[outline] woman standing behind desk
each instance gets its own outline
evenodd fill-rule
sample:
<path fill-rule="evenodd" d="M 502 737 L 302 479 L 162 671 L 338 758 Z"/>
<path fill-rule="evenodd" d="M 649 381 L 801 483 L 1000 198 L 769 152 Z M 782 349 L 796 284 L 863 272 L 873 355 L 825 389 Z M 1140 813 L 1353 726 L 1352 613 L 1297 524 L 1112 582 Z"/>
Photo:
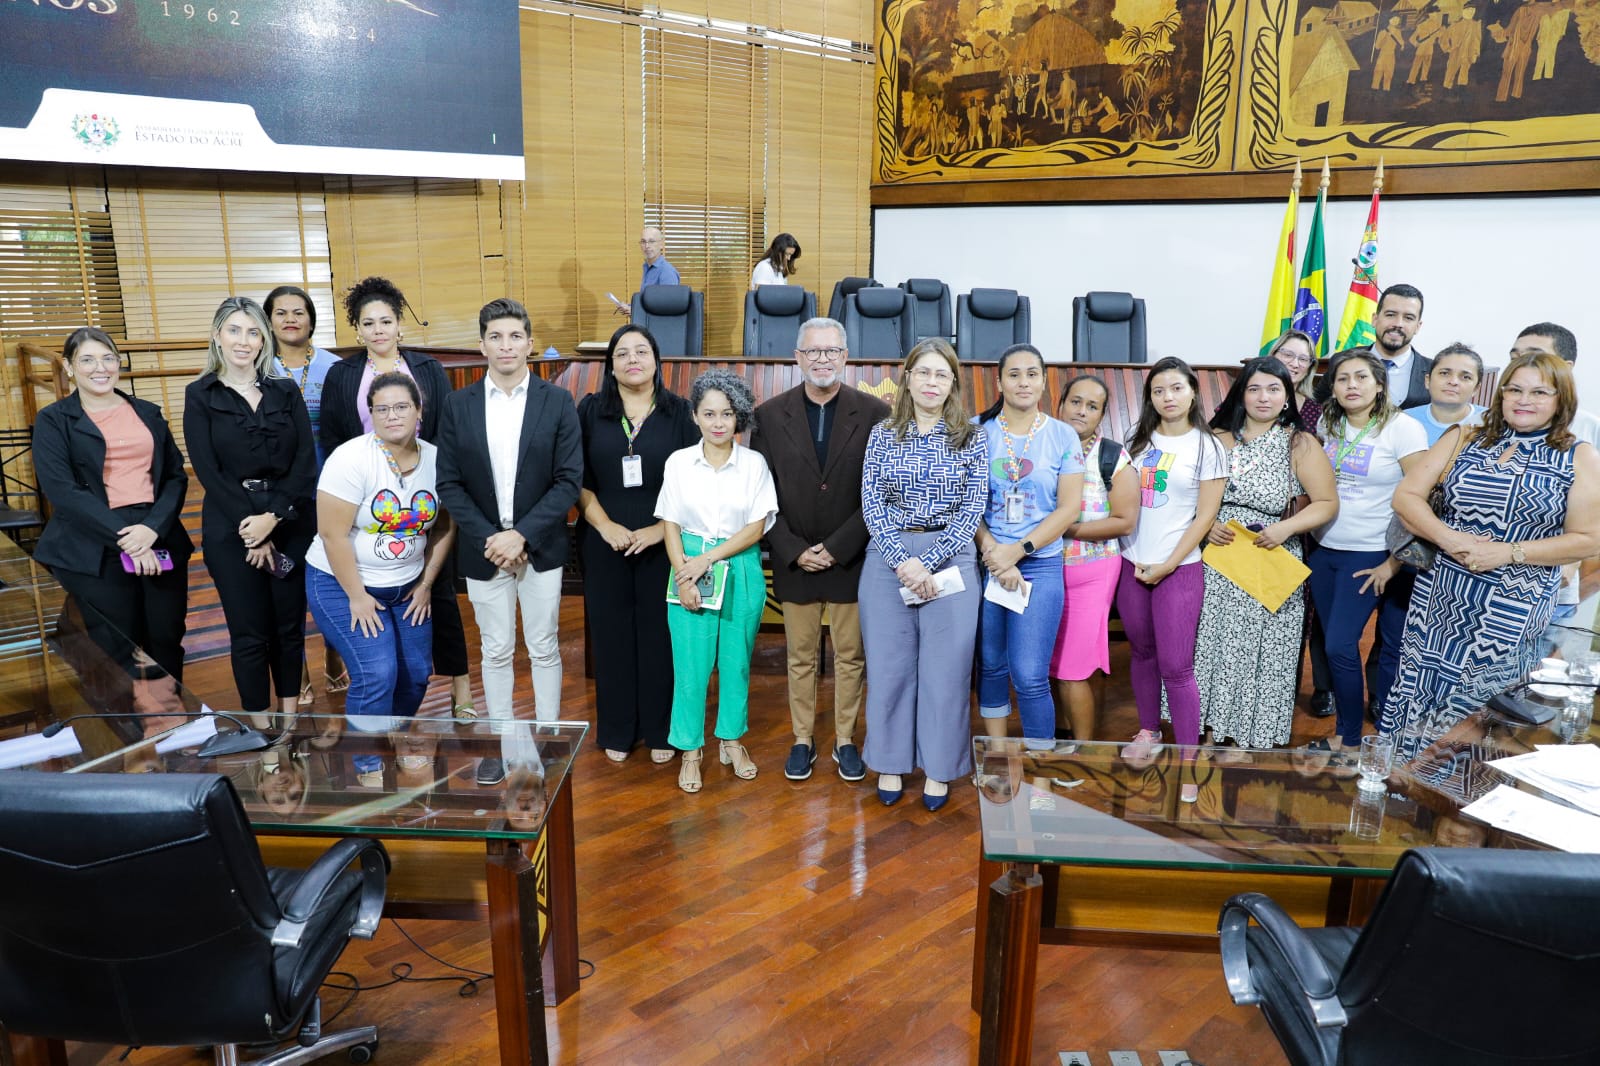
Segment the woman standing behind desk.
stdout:
<path fill-rule="evenodd" d="M 413 379 L 419 391 L 423 408 L 417 436 L 426 441 L 436 441 L 444 396 L 453 389 L 439 361 L 423 353 L 401 348 L 400 320 L 407 303 L 399 289 L 386 278 L 370 277 L 358 281 L 345 296 L 343 308 L 366 350 L 347 356 L 329 370 L 324 388 L 319 437 L 326 455 L 338 446 L 375 428 L 366 406 L 367 394 L 376 376 L 397 372 Z M 465 718 L 478 717 L 472 701 L 465 633 L 455 589 L 455 568 L 450 558 L 444 558 L 438 582 L 432 588 L 433 670 L 451 678 L 453 714 Z"/>
<path fill-rule="evenodd" d="M 40 488 L 53 510 L 33 555 L 78 602 L 89 637 L 135 679 L 135 692 L 144 710 L 170 709 L 177 696 L 171 684 L 155 684 L 167 676 L 181 683 L 184 657 L 182 642 L 186 629 L 188 563 L 193 547 L 180 519 L 187 487 L 183 457 L 158 406 L 118 391 L 121 358 L 109 334 L 87 326 L 72 332 L 64 345 L 62 359 L 77 390 L 39 412 L 33 431 L 33 457 Z M 135 647 L 147 652 L 156 665 L 154 671 L 136 664 Z"/>
<path fill-rule="evenodd" d="M 184 426 L 191 461 L 205 492 L 202 515 L 202 543 L 206 565 L 214 580 L 230 633 L 232 670 L 242 709 L 249 715 L 267 714 L 274 689 L 286 721 L 296 712 L 303 659 L 306 604 L 303 565 L 315 528 L 312 501 L 316 476 L 315 447 L 309 417 L 298 389 L 290 380 L 272 375 L 274 356 L 270 327 L 264 310 L 249 298 L 229 297 L 216 310 L 205 373 L 186 388 Z"/>

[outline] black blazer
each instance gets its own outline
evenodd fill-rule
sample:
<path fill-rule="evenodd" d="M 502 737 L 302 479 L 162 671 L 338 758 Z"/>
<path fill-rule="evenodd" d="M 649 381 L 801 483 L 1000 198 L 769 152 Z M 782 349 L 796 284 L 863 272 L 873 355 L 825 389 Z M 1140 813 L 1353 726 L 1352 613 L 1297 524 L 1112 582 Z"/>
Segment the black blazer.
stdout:
<path fill-rule="evenodd" d="M 527 541 L 530 562 L 537 571 L 563 566 L 568 557 L 567 515 L 577 501 L 582 478 L 582 441 L 576 410 L 569 392 L 551 385 L 530 372 L 518 457 L 513 506 L 513 526 Z M 458 526 L 457 559 L 462 576 L 488 581 L 497 570 L 483 555 L 486 538 L 501 530 L 488 446 L 485 411 L 487 382 L 481 380 L 446 397 L 437 445 L 437 485 L 441 501 Z"/>
<path fill-rule="evenodd" d="M 186 386 L 184 426 L 191 465 L 205 492 L 202 514 L 203 540 L 217 540 L 242 549 L 237 532 L 239 523 L 251 515 L 271 511 L 281 519 L 272 539 L 279 549 L 302 555 L 315 531 L 313 498 L 317 471 L 315 446 L 308 412 L 298 386 L 286 377 L 261 379 L 262 400 L 253 413 L 245 399 L 210 372 Z M 252 493 L 242 488 L 244 479 L 262 479 L 273 484 L 268 492 Z"/>
<path fill-rule="evenodd" d="M 318 437 L 325 455 L 329 455 L 340 445 L 364 433 L 359 413 L 366 399 L 357 395 L 367 360 L 366 352 L 356 352 L 342 359 L 329 369 L 323 388 L 319 420 Z M 439 362 L 431 356 L 412 350 L 401 349 L 399 354 L 410 370 L 422 395 L 422 418 L 418 436 L 436 444 L 444 398 L 453 391 L 448 376 Z"/>
<path fill-rule="evenodd" d="M 33 430 L 33 460 L 41 491 L 51 504 L 52 514 L 35 549 L 35 559 L 48 567 L 99 575 L 107 552 L 117 552 L 118 530 L 127 524 L 110 509 L 104 483 L 106 440 L 84 409 L 79 395 L 75 392 L 39 411 Z M 158 405 L 118 392 L 134 409 L 153 437 L 154 447 L 150 471 L 156 499 L 142 523 L 157 531 L 157 547 L 170 552 L 176 565 L 185 565 L 194 548 L 181 520 L 188 480 L 182 456 Z"/>
<path fill-rule="evenodd" d="M 804 404 L 804 385 L 796 386 L 763 403 L 757 411 L 750 447 L 765 457 L 775 482 L 780 513 L 766 536 L 771 555 L 773 591 L 781 603 L 856 602 L 859 577 L 869 536 L 862 517 L 861 482 L 867 440 L 873 425 L 889 416 L 889 406 L 867 393 L 847 385 L 838 392 L 825 469 L 819 467 Z M 823 543 L 838 564 L 817 574 L 798 567 L 798 556 L 815 543 Z"/>

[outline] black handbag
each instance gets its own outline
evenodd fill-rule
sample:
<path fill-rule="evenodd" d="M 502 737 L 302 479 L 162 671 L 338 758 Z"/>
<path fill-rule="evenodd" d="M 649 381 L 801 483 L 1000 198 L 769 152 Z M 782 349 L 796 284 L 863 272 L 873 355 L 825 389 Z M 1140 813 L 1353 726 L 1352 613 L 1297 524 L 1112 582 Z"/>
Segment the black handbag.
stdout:
<path fill-rule="evenodd" d="M 1385 548 L 1390 556 L 1420 571 L 1430 571 L 1436 561 L 1438 549 L 1432 542 L 1412 534 L 1397 515 L 1392 515 L 1385 536 Z M 1442 521 L 1446 519 L 1447 510 L 1443 487 L 1444 481 L 1461 451 L 1462 444 L 1458 443 L 1456 450 L 1429 491 L 1427 501 L 1431 511 Z M 1464 429 L 1460 436 L 1466 437 Z"/>

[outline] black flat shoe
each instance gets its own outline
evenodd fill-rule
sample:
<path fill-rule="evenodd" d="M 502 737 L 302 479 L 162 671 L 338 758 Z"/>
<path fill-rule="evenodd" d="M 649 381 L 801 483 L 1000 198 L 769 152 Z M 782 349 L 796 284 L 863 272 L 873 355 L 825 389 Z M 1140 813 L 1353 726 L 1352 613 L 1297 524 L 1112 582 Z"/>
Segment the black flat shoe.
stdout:
<path fill-rule="evenodd" d="M 1334 716 L 1335 710 L 1332 691 L 1320 690 L 1314 693 L 1310 701 L 1308 713 L 1314 718 L 1325 718 Z"/>

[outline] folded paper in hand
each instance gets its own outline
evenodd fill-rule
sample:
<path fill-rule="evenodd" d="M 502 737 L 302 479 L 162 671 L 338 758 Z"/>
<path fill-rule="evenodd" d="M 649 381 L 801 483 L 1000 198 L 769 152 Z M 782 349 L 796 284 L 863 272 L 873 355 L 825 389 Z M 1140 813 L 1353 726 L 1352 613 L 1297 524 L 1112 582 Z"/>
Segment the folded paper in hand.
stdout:
<path fill-rule="evenodd" d="M 1031 593 L 1032 583 L 1023 578 L 1015 591 L 1007 589 L 997 580 L 990 576 L 985 585 L 984 599 L 1020 615 L 1025 612 Z"/>
<path fill-rule="evenodd" d="M 1203 553 L 1204 562 L 1229 579 L 1270 611 L 1276 612 L 1309 575 L 1309 569 L 1282 546 L 1269 549 L 1259 548 L 1253 543 L 1257 533 L 1236 521 L 1229 521 L 1226 527 L 1234 532 L 1234 540 L 1228 545 L 1208 544 Z"/>
<path fill-rule="evenodd" d="M 909 589 L 903 586 L 898 590 L 903 601 L 908 606 L 915 606 L 966 590 L 959 568 L 953 565 L 931 575 L 937 587 L 936 595 L 927 601 L 919 597 Z"/>

